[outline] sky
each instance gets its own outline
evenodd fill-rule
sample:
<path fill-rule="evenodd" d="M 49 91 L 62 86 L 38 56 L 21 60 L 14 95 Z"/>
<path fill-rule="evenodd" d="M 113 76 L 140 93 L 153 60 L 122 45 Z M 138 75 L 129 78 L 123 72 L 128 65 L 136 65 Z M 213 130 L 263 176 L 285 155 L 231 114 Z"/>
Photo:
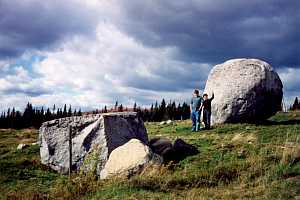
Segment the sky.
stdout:
<path fill-rule="evenodd" d="M 189 99 L 194 88 L 203 89 L 208 75 L 213 66 L 233 58 L 257 58 L 269 62 L 278 73 L 284 85 L 284 97 L 287 104 L 291 103 L 296 96 L 300 96 L 300 0 L 253 0 L 249 1 L 229 0 L 142 0 L 51 0 L 47 1 L 33 0 L 0 0 L 0 111 L 12 106 L 22 110 L 28 101 L 37 106 L 51 107 L 54 103 L 58 107 L 67 104 L 86 110 L 101 108 L 105 105 L 111 106 L 117 101 L 128 107 L 136 102 L 140 105 L 147 106 L 162 99 L 180 101 Z"/>

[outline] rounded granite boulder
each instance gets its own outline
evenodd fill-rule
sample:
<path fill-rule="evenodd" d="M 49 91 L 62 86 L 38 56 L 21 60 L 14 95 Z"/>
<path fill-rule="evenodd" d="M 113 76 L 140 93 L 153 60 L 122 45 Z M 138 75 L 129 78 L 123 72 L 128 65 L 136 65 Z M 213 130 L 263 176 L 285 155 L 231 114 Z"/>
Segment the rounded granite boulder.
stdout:
<path fill-rule="evenodd" d="M 268 63 L 258 59 L 233 59 L 214 66 L 209 75 L 206 84 L 204 92 L 211 96 L 213 92 L 215 96 L 212 102 L 212 124 L 230 122 L 255 122 L 267 119 L 281 109 L 282 98 L 283 94 L 282 90 L 283 86 L 281 81 L 278 75 Z"/>

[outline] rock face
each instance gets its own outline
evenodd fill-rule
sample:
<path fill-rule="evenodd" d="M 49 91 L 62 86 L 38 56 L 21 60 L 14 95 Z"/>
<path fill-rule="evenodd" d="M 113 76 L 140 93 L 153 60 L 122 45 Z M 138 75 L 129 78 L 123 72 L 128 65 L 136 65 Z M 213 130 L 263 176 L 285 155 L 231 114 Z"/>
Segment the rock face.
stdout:
<path fill-rule="evenodd" d="M 69 167 L 69 124 L 72 128 L 72 132 L 71 136 L 72 140 L 72 170 L 82 170 L 85 172 L 92 171 L 99 175 L 112 151 L 128 142 L 131 139 L 135 138 L 139 140 L 144 144 L 148 145 L 148 138 L 144 124 L 140 117 L 138 117 L 136 113 L 130 112 L 125 113 L 114 113 L 98 115 L 90 115 L 78 117 L 73 117 L 58 119 L 43 123 L 39 131 L 40 154 L 42 163 L 63 174 L 67 174 Z"/>
<path fill-rule="evenodd" d="M 257 122 L 268 118 L 281 109 L 281 105 L 283 93 L 282 89 L 283 85 L 278 75 L 267 62 L 256 59 L 235 59 L 224 62 L 225 63 L 214 66 L 209 75 L 206 84 L 204 92 L 211 96 L 212 92 L 216 95 L 212 103 L 212 124 L 228 122 Z"/>
<path fill-rule="evenodd" d="M 162 163 L 162 159 L 159 155 L 152 153 L 151 149 L 147 145 L 143 144 L 140 140 L 135 139 L 131 139 L 130 141 L 123 145 L 113 150 L 109 157 L 108 161 L 106 163 L 104 168 L 101 172 L 100 177 L 102 179 L 108 178 L 112 176 L 116 176 L 129 177 L 139 172 L 140 172 L 148 166 L 156 164 L 160 165 Z"/>

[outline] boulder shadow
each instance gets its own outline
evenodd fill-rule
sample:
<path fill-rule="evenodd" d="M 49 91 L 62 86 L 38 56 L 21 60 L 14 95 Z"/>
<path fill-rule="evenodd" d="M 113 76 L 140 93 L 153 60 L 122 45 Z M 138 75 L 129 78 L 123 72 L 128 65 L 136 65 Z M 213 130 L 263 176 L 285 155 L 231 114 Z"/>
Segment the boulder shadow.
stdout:
<path fill-rule="evenodd" d="M 300 120 L 290 120 L 278 121 L 268 120 L 264 120 L 262 121 L 256 122 L 253 124 L 258 125 L 300 125 Z"/>

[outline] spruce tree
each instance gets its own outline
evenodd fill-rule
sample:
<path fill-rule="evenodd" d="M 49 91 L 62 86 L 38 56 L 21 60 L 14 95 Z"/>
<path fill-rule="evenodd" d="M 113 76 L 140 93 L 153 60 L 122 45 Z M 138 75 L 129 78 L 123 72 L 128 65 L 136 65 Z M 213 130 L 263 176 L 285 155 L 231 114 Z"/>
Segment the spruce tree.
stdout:
<path fill-rule="evenodd" d="M 69 107 L 67 116 L 69 117 L 72 116 L 72 109 L 70 104 Z"/>
<path fill-rule="evenodd" d="M 166 103 L 164 99 L 163 99 L 160 105 L 159 110 L 159 117 L 158 121 L 161 121 L 165 119 L 166 109 Z"/>
<path fill-rule="evenodd" d="M 118 112 L 123 112 L 123 105 L 121 104 L 118 108 Z"/>
<path fill-rule="evenodd" d="M 114 110 L 117 110 L 118 108 L 118 101 L 116 101 Z"/>
<path fill-rule="evenodd" d="M 63 114 L 62 112 L 63 117 L 66 117 L 68 113 L 67 112 L 67 108 L 66 104 L 64 105 Z"/>
<path fill-rule="evenodd" d="M 45 115 L 45 121 L 47 121 L 51 120 L 52 116 L 50 109 L 48 108 Z"/>
<path fill-rule="evenodd" d="M 299 104 L 298 97 L 296 97 L 292 106 L 292 110 L 296 110 L 299 109 Z"/>
<path fill-rule="evenodd" d="M 82 116 L 81 108 L 80 107 L 77 115 L 79 116 Z"/>

